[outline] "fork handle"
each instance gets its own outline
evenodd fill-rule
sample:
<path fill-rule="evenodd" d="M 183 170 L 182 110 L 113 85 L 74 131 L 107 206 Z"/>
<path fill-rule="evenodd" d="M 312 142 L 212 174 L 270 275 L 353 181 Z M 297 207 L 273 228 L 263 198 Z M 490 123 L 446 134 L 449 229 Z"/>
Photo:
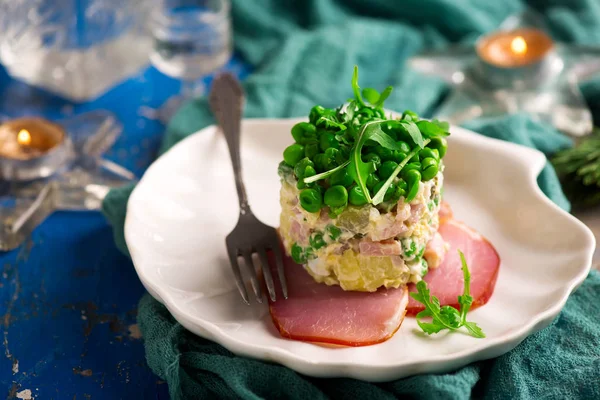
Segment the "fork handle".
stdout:
<path fill-rule="evenodd" d="M 240 210 L 240 214 L 244 215 L 250 212 L 245 187 L 242 178 L 242 171 L 240 153 L 240 133 L 244 99 L 244 93 L 237 79 L 232 75 L 228 73 L 223 73 L 216 76 L 213 82 L 209 100 L 211 109 L 225 137 L 228 147 L 232 163 Z"/>

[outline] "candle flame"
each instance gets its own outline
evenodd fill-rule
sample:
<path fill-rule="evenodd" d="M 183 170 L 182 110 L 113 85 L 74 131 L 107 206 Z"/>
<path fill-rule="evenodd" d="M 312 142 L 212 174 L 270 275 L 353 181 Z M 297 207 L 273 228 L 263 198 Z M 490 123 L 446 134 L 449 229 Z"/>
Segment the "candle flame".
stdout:
<path fill-rule="evenodd" d="M 31 142 L 31 135 L 29 131 L 25 129 L 21 129 L 18 133 L 17 138 L 17 140 L 20 145 L 24 145 L 26 146 L 30 144 Z"/>
<path fill-rule="evenodd" d="M 515 54 L 522 55 L 526 53 L 527 51 L 527 44 L 525 40 L 522 36 L 517 36 L 512 40 L 511 45 L 511 49 Z"/>

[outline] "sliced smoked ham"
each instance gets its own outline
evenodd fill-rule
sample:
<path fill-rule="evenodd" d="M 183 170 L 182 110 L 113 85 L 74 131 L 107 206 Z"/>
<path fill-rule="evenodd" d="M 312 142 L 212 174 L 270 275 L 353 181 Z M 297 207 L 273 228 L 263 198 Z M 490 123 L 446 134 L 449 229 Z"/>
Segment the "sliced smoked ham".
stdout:
<path fill-rule="evenodd" d="M 467 226 L 453 219 L 447 219 L 440 225 L 439 232 L 444 240 L 450 246 L 440 266 L 434 269 L 430 269 L 424 280 L 433 295 L 439 299 L 441 305 L 449 305 L 459 309 L 457 297 L 463 293 L 463 276 L 460 258 L 457 251 L 458 248 L 464 253 L 471 276 L 471 283 L 470 292 L 474 299 L 472 309 L 485 304 L 493 293 L 499 269 L 500 259 L 494 247 L 482 236 Z M 410 298 L 406 314 L 413 316 L 424 309 L 421 304 Z M 409 292 L 416 292 L 415 284 L 410 284 Z"/>
<path fill-rule="evenodd" d="M 269 309 L 273 322 L 283 337 L 303 341 L 327 343 L 350 346 L 365 346 L 382 342 L 390 338 L 399 328 L 403 320 L 408 299 L 406 287 L 395 289 L 380 289 L 375 293 L 343 291 L 339 286 L 329 286 L 317 282 L 299 265 L 293 262 L 291 258 L 284 256 L 285 267 L 288 290 L 288 300 L 283 300 L 281 292 L 277 291 L 277 302 L 270 302 Z M 273 269 L 273 276 L 276 280 L 276 273 Z"/>

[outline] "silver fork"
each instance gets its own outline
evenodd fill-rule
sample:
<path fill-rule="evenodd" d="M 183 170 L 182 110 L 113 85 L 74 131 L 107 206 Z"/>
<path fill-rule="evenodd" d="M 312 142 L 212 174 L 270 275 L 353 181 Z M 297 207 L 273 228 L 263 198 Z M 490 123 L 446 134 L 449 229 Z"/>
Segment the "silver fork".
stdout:
<path fill-rule="evenodd" d="M 209 99 L 211 109 L 226 139 L 232 163 L 239 202 L 240 212 L 238 222 L 234 229 L 226 238 L 226 245 L 231 265 L 239 292 L 246 303 L 250 304 L 248 294 L 241 271 L 238 259 L 243 257 L 257 303 L 262 303 L 262 289 L 257 274 L 257 267 L 253 261 L 252 255 L 257 254 L 260 261 L 263 277 L 271 300 L 276 302 L 276 289 L 268 262 L 267 251 L 271 250 L 275 255 L 278 276 L 284 298 L 288 298 L 282 255 L 277 230 L 259 221 L 252 212 L 249 206 L 244 184 L 242 180 L 240 152 L 240 129 L 244 99 L 243 90 L 235 77 L 227 73 L 219 74 L 214 80 Z"/>

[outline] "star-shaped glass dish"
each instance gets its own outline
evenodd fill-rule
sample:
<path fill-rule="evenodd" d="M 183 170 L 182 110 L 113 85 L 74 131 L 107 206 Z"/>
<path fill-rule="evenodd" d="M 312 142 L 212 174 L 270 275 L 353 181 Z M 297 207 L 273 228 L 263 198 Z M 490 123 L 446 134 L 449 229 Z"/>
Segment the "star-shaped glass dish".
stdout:
<path fill-rule="evenodd" d="M 104 198 L 110 189 L 136 181 L 135 174 L 102 156 L 113 144 L 122 131 L 123 127 L 113 114 L 107 111 L 98 110 L 54 122 L 62 126 L 66 134 L 65 143 L 53 150 L 51 156 L 41 158 L 37 165 L 22 176 L 17 178 L 0 180 L 0 251 L 8 251 L 17 248 L 47 216 L 58 210 L 83 211 L 100 209 Z"/>

